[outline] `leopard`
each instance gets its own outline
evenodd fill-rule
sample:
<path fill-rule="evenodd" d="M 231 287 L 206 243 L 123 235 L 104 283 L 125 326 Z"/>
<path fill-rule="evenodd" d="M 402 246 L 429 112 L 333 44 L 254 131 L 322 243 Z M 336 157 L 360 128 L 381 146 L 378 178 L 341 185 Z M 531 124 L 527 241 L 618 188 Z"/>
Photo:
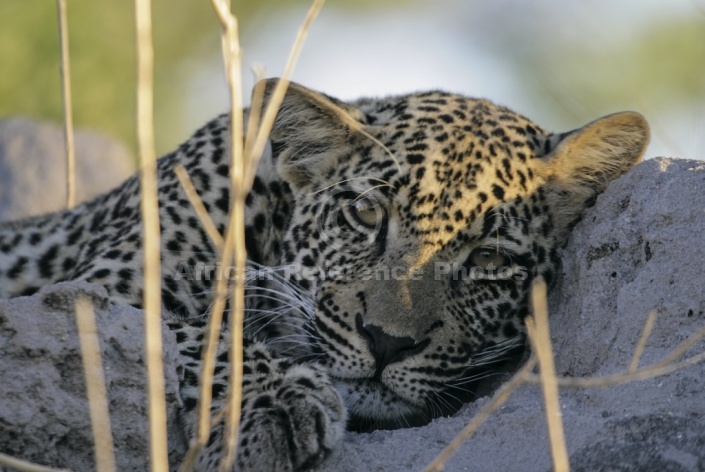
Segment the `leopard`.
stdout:
<path fill-rule="evenodd" d="M 637 112 L 612 113 L 568 132 L 550 133 L 522 115 L 491 101 L 438 90 L 344 101 L 291 82 L 280 106 L 245 202 L 245 244 L 247 255 L 242 412 L 234 471 L 304 471 L 322 464 L 342 442 L 347 430 L 389 429 L 424 424 L 436 417 L 452 413 L 478 367 L 489 365 L 513 349 L 524 347 L 524 320 L 530 315 L 530 287 L 540 277 L 549 284 L 557 278 L 562 250 L 574 226 L 605 188 L 641 160 L 650 138 L 647 120 Z M 216 230 L 225 235 L 234 196 L 230 176 L 231 121 L 228 113 L 211 120 L 175 150 L 157 161 L 163 315 L 179 346 L 183 429 L 188 438 L 195 436 L 203 335 L 214 301 L 218 251 L 174 173 L 176 165 L 185 167 Z M 64 281 L 83 281 L 105 287 L 113 304 L 143 308 L 143 234 L 139 174 L 117 188 L 75 208 L 0 225 L 0 298 L 30 295 L 45 286 Z M 225 327 L 220 334 L 212 391 L 214 424 L 208 443 L 196 460 L 195 470 L 216 470 L 223 454 L 224 425 L 217 415 L 224 408 L 229 382 L 229 337 Z M 278 79 L 265 79 L 263 105 L 270 103 Z"/>

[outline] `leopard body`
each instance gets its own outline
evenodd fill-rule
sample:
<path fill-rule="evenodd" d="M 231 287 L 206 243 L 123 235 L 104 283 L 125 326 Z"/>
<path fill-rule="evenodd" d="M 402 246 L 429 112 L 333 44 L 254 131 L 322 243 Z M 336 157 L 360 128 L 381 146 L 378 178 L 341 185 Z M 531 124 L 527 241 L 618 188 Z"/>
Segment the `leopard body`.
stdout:
<path fill-rule="evenodd" d="M 486 100 L 434 91 L 345 103 L 292 83 L 281 107 L 246 203 L 246 243 L 249 263 L 245 331 L 244 399 L 236 470 L 305 470 L 319 464 L 340 443 L 346 423 L 360 429 L 422 424 L 455 408 L 472 370 L 522 343 L 531 283 L 539 277 L 551 282 L 559 265 L 560 251 L 576 221 L 604 187 L 640 160 L 650 135 L 642 115 L 629 112 L 607 116 L 569 133 L 551 134 L 517 113 Z M 218 253 L 176 177 L 174 167 L 183 164 L 219 233 L 225 234 L 231 202 L 229 170 L 230 122 L 226 114 L 209 122 L 175 151 L 157 161 L 161 240 L 163 312 L 179 343 L 183 370 L 181 393 L 186 434 L 193 437 L 204 331 L 213 300 Z M 139 177 L 135 175 L 118 188 L 71 210 L 0 225 L 0 297 L 28 295 L 46 285 L 70 279 L 104 285 L 112 303 L 143 307 L 142 236 Z M 222 408 L 228 385 L 228 346 L 223 333 L 215 368 L 213 413 Z M 197 463 L 201 470 L 215 470 L 221 455 L 222 424 L 218 423 Z M 267 102 L 273 85 L 265 86 Z"/>

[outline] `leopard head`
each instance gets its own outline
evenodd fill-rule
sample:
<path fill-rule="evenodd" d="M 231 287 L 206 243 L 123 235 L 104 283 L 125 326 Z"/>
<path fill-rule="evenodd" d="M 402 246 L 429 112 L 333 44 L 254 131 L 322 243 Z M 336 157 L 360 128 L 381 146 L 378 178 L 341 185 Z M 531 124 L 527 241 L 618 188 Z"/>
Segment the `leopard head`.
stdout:
<path fill-rule="evenodd" d="M 468 370 L 508 347 L 522 344 L 531 282 L 540 276 L 550 282 L 558 266 L 560 252 L 574 224 L 602 190 L 641 159 L 649 139 L 649 125 L 639 113 L 627 112 L 609 115 L 568 133 L 551 134 L 517 113 L 486 100 L 437 91 L 346 103 L 291 83 L 270 135 L 278 173 L 291 187 L 295 200 L 292 218 L 283 242 L 282 263 L 295 268 L 290 277 L 312 297 L 311 313 L 304 315 L 317 358 L 335 380 L 352 417 L 383 428 L 418 423 L 440 414 L 468 378 Z M 268 81 L 264 99 L 269 100 L 275 81 Z"/>

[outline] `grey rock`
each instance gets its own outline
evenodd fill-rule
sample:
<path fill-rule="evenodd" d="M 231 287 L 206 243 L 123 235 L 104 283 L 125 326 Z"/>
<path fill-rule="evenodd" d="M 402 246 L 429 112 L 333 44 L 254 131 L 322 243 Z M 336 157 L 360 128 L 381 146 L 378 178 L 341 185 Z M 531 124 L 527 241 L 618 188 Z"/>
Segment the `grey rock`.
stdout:
<path fill-rule="evenodd" d="M 0 301 L 0 432 L 0 452 L 40 464 L 80 471 L 95 470 L 93 443 L 82 361 L 74 312 L 65 310 L 69 300 L 81 295 L 100 301 L 106 294 L 104 288 L 93 284 L 69 282 L 48 287 L 37 295 Z M 118 470 L 149 470 L 149 445 L 146 371 L 144 349 L 144 324 L 142 311 L 133 308 L 112 306 L 108 309 L 95 311 L 103 362 L 117 466 Z M 173 462 L 178 462 L 185 452 L 185 443 L 178 424 L 178 380 L 176 370 L 177 347 L 173 334 L 163 325 L 165 383 L 169 429 L 169 454 Z M 59 300 L 58 309 L 47 309 L 53 301 Z"/>
<path fill-rule="evenodd" d="M 59 125 L 22 118 L 6 118 L 0 120 L 0 221 L 8 221 L 55 211 L 62 209 L 66 203 L 66 171 L 63 128 Z M 77 129 L 75 135 L 77 202 L 85 201 L 113 188 L 129 177 L 135 170 L 134 160 L 124 145 L 115 139 L 93 131 Z"/>
<path fill-rule="evenodd" d="M 88 299 L 96 310 L 109 310 L 109 295 L 105 287 L 94 284 L 75 282 L 60 282 L 41 289 L 41 302 L 44 307 L 50 310 L 55 310 L 64 311 L 73 314 L 77 300 L 82 297 Z"/>
<path fill-rule="evenodd" d="M 633 416 L 625 419 L 607 422 L 601 436 L 590 445 L 575 453 L 572 458 L 575 472 L 616 471 L 665 472 L 689 472 L 703 469 L 703 438 L 705 430 L 705 420 L 695 415 L 688 417 L 660 414 Z"/>

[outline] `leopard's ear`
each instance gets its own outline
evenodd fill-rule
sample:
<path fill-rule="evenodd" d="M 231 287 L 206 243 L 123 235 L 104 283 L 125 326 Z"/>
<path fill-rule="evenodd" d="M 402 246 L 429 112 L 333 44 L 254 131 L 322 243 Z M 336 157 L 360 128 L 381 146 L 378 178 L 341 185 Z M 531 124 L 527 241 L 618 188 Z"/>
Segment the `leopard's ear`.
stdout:
<path fill-rule="evenodd" d="M 277 114 L 270 136 L 274 156 L 277 162 L 278 173 L 296 190 L 311 183 L 319 175 L 336 166 L 340 158 L 348 154 L 357 134 L 364 126 L 361 122 L 363 115 L 359 110 L 329 96 L 312 90 L 292 82 L 288 84 L 288 89 Z M 265 108 L 270 101 L 276 85 L 279 79 L 269 79 L 265 81 L 263 103 Z"/>
<path fill-rule="evenodd" d="M 649 126 L 646 120 L 641 114 L 634 112 L 623 112 L 605 116 L 573 131 L 549 137 L 546 142 L 546 155 L 540 158 L 544 164 L 538 170 L 547 181 L 549 189 L 557 200 L 555 208 L 559 210 L 557 225 L 567 230 L 581 215 L 584 208 L 592 204 L 596 196 L 604 190 L 610 182 L 622 175 L 641 160 L 649 141 L 650 135 Z"/>

